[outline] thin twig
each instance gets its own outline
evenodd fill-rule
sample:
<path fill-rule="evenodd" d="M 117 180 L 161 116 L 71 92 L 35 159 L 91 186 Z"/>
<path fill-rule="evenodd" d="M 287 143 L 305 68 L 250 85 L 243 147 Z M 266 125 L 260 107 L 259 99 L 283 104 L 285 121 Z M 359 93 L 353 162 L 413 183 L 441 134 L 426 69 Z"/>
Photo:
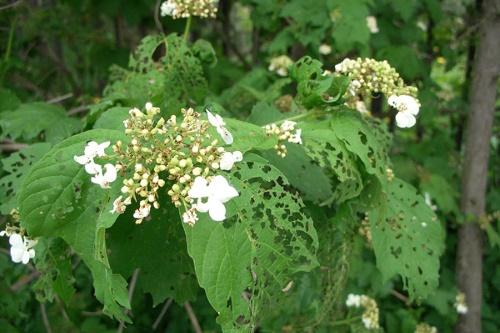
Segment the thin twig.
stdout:
<path fill-rule="evenodd" d="M 390 293 L 397 298 L 402 301 L 407 305 L 409 305 L 411 303 L 407 296 L 404 295 L 397 291 L 393 289 Z"/>
<path fill-rule="evenodd" d="M 48 317 L 46 311 L 45 305 L 44 303 L 40 303 L 41 312 L 42 318 L 45 328 L 46 332 L 48 333 L 52 333 L 52 331 Z"/>
<path fill-rule="evenodd" d="M 203 333 L 200 326 L 196 316 L 189 302 L 185 302 L 184 305 L 185 310 L 186 310 L 192 325 L 193 329 L 195 332 L 196 333 Z"/>
<path fill-rule="evenodd" d="M 83 105 L 69 110 L 67 114 L 69 115 L 73 115 L 86 112 L 87 111 L 91 108 L 90 107 L 89 105 Z"/>
<path fill-rule="evenodd" d="M 95 311 L 82 311 L 81 314 L 83 316 L 91 317 L 96 316 L 100 316 L 104 315 L 104 314 L 102 310 L 99 310 Z"/>
<path fill-rule="evenodd" d="M 157 27 L 162 34 L 164 34 L 164 30 L 160 19 L 160 9 L 162 1 L 163 0 L 157 0 L 155 7 L 154 15 L 154 19 L 156 27 Z"/>
<path fill-rule="evenodd" d="M 27 147 L 28 145 L 26 144 L 13 142 L 7 141 L 3 141 L 5 142 L 0 143 L 0 151 L 5 152 L 14 152 L 22 149 Z"/>
<path fill-rule="evenodd" d="M 162 309 L 159 315 L 153 324 L 152 327 L 153 330 L 156 330 L 161 322 L 163 318 L 167 312 L 168 309 L 172 303 L 173 299 L 169 299 L 165 304 Z"/>
<path fill-rule="evenodd" d="M 67 93 L 67 94 L 55 97 L 47 101 L 46 103 L 51 104 L 56 104 L 61 102 L 65 100 L 73 97 L 73 93 Z"/>
<path fill-rule="evenodd" d="M 24 286 L 28 284 L 37 278 L 41 275 L 40 272 L 35 270 L 28 275 L 23 276 L 17 280 L 14 284 L 10 286 L 11 291 L 15 292 L 19 290 Z"/>
<path fill-rule="evenodd" d="M 23 0 L 19 0 L 15 2 L 10 4 L 5 5 L 0 7 L 0 11 L 15 7 L 21 4 L 22 4 Z"/>
<path fill-rule="evenodd" d="M 133 273 L 129 287 L 128 298 L 130 304 L 132 301 L 132 299 L 136 285 L 138 276 L 140 269 L 135 269 L 135 271 Z M 125 327 L 125 323 L 122 321 L 121 321 L 117 331 L 118 333 L 122 333 Z M 132 312 L 129 310 L 128 310 L 124 313 L 127 315 Z"/>

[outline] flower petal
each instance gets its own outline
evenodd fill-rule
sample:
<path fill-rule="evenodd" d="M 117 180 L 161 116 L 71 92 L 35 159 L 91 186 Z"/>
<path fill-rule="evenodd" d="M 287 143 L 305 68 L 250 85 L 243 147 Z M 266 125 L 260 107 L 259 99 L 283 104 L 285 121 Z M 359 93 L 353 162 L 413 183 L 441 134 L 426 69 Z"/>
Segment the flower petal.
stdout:
<path fill-rule="evenodd" d="M 231 133 L 224 127 L 217 127 L 217 131 L 222 138 L 225 143 L 229 145 L 233 143 L 233 137 Z"/>
<path fill-rule="evenodd" d="M 14 233 L 9 238 L 9 244 L 14 247 L 17 247 L 24 246 L 24 242 L 22 237 L 20 234 Z"/>
<path fill-rule="evenodd" d="M 220 127 L 225 125 L 225 124 L 222 117 L 217 114 L 213 114 L 207 109 L 206 111 L 208 120 L 211 125 L 215 127 Z"/>
<path fill-rule="evenodd" d="M 207 203 L 209 207 L 209 215 L 212 220 L 217 221 L 223 221 L 226 217 L 226 209 L 223 203 L 217 200 L 213 199 L 209 199 L 208 203 Z"/>
<path fill-rule="evenodd" d="M 197 177 L 196 177 L 192 185 L 190 190 L 188 192 L 188 196 L 192 198 L 198 198 L 207 197 L 208 195 L 208 183 L 206 179 L 203 177 L 199 176 Z"/>

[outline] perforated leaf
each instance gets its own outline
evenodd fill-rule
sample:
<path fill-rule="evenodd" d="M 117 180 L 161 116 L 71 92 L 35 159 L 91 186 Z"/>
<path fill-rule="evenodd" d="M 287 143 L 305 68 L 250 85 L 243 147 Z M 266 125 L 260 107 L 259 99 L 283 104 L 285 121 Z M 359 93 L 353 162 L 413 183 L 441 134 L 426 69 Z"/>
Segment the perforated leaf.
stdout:
<path fill-rule="evenodd" d="M 228 219 L 221 223 L 216 223 L 202 215 L 200 219 L 194 227 L 185 226 L 189 253 L 193 260 L 199 284 L 204 288 L 211 304 L 220 315 L 218 320 L 226 332 L 247 331 L 255 324 L 255 317 L 275 300 L 272 295 L 280 292 L 288 283 L 292 274 L 302 271 L 309 271 L 317 265 L 315 254 L 318 245 L 316 232 L 310 218 L 305 214 L 303 204 L 297 194 L 290 192 L 290 187 L 282 174 L 263 159 L 258 159 L 245 155 L 245 162 L 241 162 L 236 170 L 229 178 L 231 184 L 239 191 L 240 196 L 227 203 Z"/>
<path fill-rule="evenodd" d="M 121 132 L 109 130 L 93 130 L 71 137 L 55 146 L 40 160 L 31 168 L 25 178 L 18 197 L 22 225 L 32 237 L 62 237 L 83 260 L 92 273 L 96 298 L 104 304 L 104 312 L 120 320 L 128 320 L 121 307 L 129 307 L 127 294 L 126 281 L 120 276 L 112 272 L 108 264 L 105 241 L 105 229 L 113 224 L 117 216 L 109 212 L 112 207 L 110 200 L 119 194 L 119 182 L 108 191 L 105 191 L 91 182 L 83 167 L 73 160 L 73 156 L 82 153 L 87 141 L 94 140 L 99 142 L 106 141 L 127 140 Z"/>
<path fill-rule="evenodd" d="M 361 176 L 354 156 L 347 150 L 344 142 L 338 139 L 333 131 L 328 129 L 314 129 L 314 125 L 304 128 L 303 135 L 304 147 L 307 153 L 324 171 L 329 177 L 332 194 L 325 203 L 330 203 L 335 202 L 340 203 L 354 197 L 358 196 L 363 188 Z"/>
<path fill-rule="evenodd" d="M 411 298 L 425 298 L 437 287 L 439 279 L 439 258 L 444 248 L 443 229 L 433 212 L 425 203 L 423 199 L 412 186 L 398 179 L 388 183 L 387 192 L 380 192 L 379 185 L 373 184 L 375 191 L 370 192 L 372 197 L 368 197 L 365 202 L 371 202 L 367 211 L 370 224 L 374 250 L 377 260 L 377 266 L 386 280 L 398 274 L 402 277 L 404 285 Z"/>
<path fill-rule="evenodd" d="M 13 153 L 9 156 L 2 159 L 2 168 L 6 173 L 0 180 L 0 194 L 1 202 L 0 209 L 1 213 L 6 215 L 13 209 L 17 207 L 15 196 L 22 183 L 23 180 L 30 167 L 46 153 L 50 150 L 51 145 L 47 143 L 38 143 L 27 147 L 17 152 Z"/>
<path fill-rule="evenodd" d="M 68 117 L 64 109 L 55 105 L 44 103 L 31 103 L 27 104 L 21 104 L 17 109 L 0 113 L 0 126 L 3 132 L 2 136 L 7 136 L 13 139 L 20 139 L 29 140 L 35 138 L 42 132 L 45 134 L 46 141 L 56 143 L 63 139 L 80 130 L 82 126 L 80 120 L 76 118 L 72 118 Z"/>
<path fill-rule="evenodd" d="M 126 278 L 130 276 L 136 268 L 140 269 L 138 281 L 138 287 L 142 289 L 144 293 L 150 293 L 153 298 L 154 305 L 159 304 L 169 297 L 181 304 L 188 300 L 193 300 L 199 288 L 196 279 L 192 262 L 187 253 L 185 236 L 183 232 L 179 216 L 178 210 L 165 201 L 158 210 L 152 210 L 151 219 L 139 225 L 133 224 L 132 209 L 123 214 L 109 231 L 107 242 L 110 252 L 110 262 L 112 268 Z"/>
<path fill-rule="evenodd" d="M 388 158 L 388 149 L 387 142 L 383 138 L 379 130 L 375 129 L 370 123 L 363 119 L 359 112 L 347 110 L 334 112 L 331 121 L 331 127 L 336 137 L 343 142 L 347 150 L 359 157 L 365 167 L 367 173 L 374 175 L 380 180 L 383 185 L 386 181 L 386 169 L 389 165 Z"/>

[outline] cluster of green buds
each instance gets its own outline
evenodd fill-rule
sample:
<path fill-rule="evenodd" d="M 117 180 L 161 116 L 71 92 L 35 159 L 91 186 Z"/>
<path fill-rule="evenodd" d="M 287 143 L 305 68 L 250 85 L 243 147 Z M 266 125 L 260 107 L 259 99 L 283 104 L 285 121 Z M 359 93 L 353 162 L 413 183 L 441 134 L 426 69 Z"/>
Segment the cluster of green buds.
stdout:
<path fill-rule="evenodd" d="M 335 66 L 336 73 L 347 75 L 351 80 L 348 90 L 348 94 L 347 105 L 362 112 L 366 112 L 366 106 L 364 103 L 364 99 L 370 96 L 374 93 L 381 93 L 388 97 L 393 96 L 407 95 L 416 97 L 418 92 L 417 88 L 413 86 L 407 86 L 399 74 L 386 60 L 382 61 L 378 61 L 370 58 L 358 58 L 355 60 L 347 58 Z"/>
<path fill-rule="evenodd" d="M 278 138 L 278 142 L 275 146 L 278 156 L 284 158 L 287 154 L 287 149 L 284 143 L 286 142 L 298 144 L 302 144 L 301 129 L 296 129 L 297 123 L 289 120 L 285 120 L 280 126 L 274 123 L 266 125 L 265 128 L 266 135 L 270 136 L 274 136 Z"/>
<path fill-rule="evenodd" d="M 268 71 L 274 72 L 278 75 L 284 77 L 288 75 L 288 71 L 290 66 L 293 64 L 293 60 L 289 57 L 286 55 L 282 55 L 270 59 L 270 63 L 268 67 Z"/>
<path fill-rule="evenodd" d="M 362 221 L 361 220 L 361 225 L 358 230 L 359 234 L 365 238 L 369 245 L 370 244 L 372 243 L 372 237 L 370 224 L 368 215 L 366 213 L 365 215 Z"/>
<path fill-rule="evenodd" d="M 426 323 L 420 323 L 416 326 L 415 331 L 415 333 L 438 333 L 437 328 Z"/>
<path fill-rule="evenodd" d="M 392 168 L 386 168 L 386 176 L 388 181 L 391 182 L 393 181 L 394 177 L 395 177 L 394 172 Z"/>
<path fill-rule="evenodd" d="M 119 141 L 112 147 L 119 161 L 116 166 L 122 176 L 128 175 L 123 180 L 122 195 L 115 200 L 112 212 L 123 213 L 128 205 L 135 201 L 139 201 L 139 208 L 133 213 L 137 223 L 141 223 L 150 213 L 152 207 L 157 209 L 161 206 L 158 199 L 160 188 L 168 187 L 167 192 L 176 208 L 184 205 L 186 212 L 194 213 L 193 197 L 188 194 L 196 177 L 210 178 L 215 175 L 215 170 L 228 170 L 227 165 L 228 154 L 223 147 L 218 146 L 218 140 L 213 138 L 209 132 L 210 122 L 200 119 L 200 114 L 192 109 L 182 109 L 182 120 L 173 115 L 167 120 L 159 115 L 161 110 L 150 103 L 146 103 L 145 112 L 135 108 L 129 111 L 130 116 L 124 123 L 126 135 L 131 138 L 130 143 L 126 145 Z M 195 216 L 189 220 L 194 224 Z"/>
<path fill-rule="evenodd" d="M 182 18 L 187 18 L 193 16 L 197 16 L 203 18 L 215 18 L 217 13 L 218 0 L 168 0 L 163 2 L 160 8 L 161 16 L 171 16 L 175 19 Z"/>

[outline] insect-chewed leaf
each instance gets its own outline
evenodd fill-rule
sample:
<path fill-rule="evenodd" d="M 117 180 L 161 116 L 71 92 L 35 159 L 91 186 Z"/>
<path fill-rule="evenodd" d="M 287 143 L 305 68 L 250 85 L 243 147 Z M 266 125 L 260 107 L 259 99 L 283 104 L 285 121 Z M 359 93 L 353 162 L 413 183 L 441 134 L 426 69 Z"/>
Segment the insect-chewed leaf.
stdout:
<path fill-rule="evenodd" d="M 383 185 L 387 181 L 386 169 L 389 164 L 386 138 L 382 138 L 380 133 L 375 130 L 371 123 L 363 119 L 359 112 L 354 112 L 350 110 L 344 110 L 333 113 L 331 123 L 331 127 L 336 137 L 343 142 L 347 150 L 358 156 L 365 166 L 367 173 L 375 175 Z"/>
<path fill-rule="evenodd" d="M 368 208 L 367 215 L 370 223 L 373 245 L 377 261 L 377 265 L 384 277 L 388 279 L 398 274 L 402 277 L 405 287 L 408 291 L 411 298 L 420 297 L 425 298 L 437 287 L 439 278 L 439 258 L 444 248 L 444 232 L 442 227 L 433 212 L 425 203 L 423 198 L 417 194 L 416 190 L 410 185 L 398 179 L 389 182 L 385 193 L 380 191 L 379 185 L 372 184 L 376 192 L 371 191 L 372 196 L 367 198 L 365 202 L 371 202 Z M 373 196 L 377 192 L 381 194 Z"/>
<path fill-rule="evenodd" d="M 220 315 L 219 322 L 226 332 L 246 332 L 255 322 L 255 316 L 277 299 L 273 295 L 280 292 L 289 283 L 292 274 L 302 271 L 309 271 L 317 266 L 316 252 L 318 245 L 317 235 L 311 219 L 305 213 L 300 197 L 290 191 L 290 187 L 283 174 L 260 158 L 253 158 L 247 155 L 230 177 L 230 182 L 239 192 L 239 196 L 228 203 L 228 219 L 222 223 L 215 223 L 203 215 L 194 227 L 185 226 L 189 253 L 193 260 L 199 283 L 205 290 L 210 303 Z"/>
<path fill-rule="evenodd" d="M 329 177 L 333 194 L 327 201 L 340 203 L 351 198 L 358 196 L 363 188 L 361 176 L 357 166 L 356 160 L 349 150 L 345 148 L 345 143 L 336 137 L 335 133 L 329 129 L 314 129 L 310 128 L 304 130 L 303 136 L 305 149 L 308 155 L 322 167 Z"/>
<path fill-rule="evenodd" d="M 32 167 L 26 176 L 19 193 L 18 201 L 21 217 L 24 225 L 32 237 L 51 236 L 56 229 L 78 218 L 82 212 L 86 210 L 86 197 L 91 189 L 97 186 L 90 183 L 90 175 L 87 174 L 82 166 L 74 161 L 74 155 L 82 155 L 87 141 L 95 140 L 99 142 L 120 140 L 124 141 L 128 140 L 123 133 L 111 130 L 92 130 L 69 138 L 54 147 L 40 160 Z M 93 199 L 97 201 L 104 197 L 105 191 L 100 191 Z"/>
<path fill-rule="evenodd" d="M 121 306 L 129 308 L 126 282 L 120 275 L 114 274 L 109 267 L 105 246 L 104 229 L 112 225 L 117 216 L 109 213 L 111 206 L 110 199 L 119 193 L 118 186 L 113 186 L 110 192 L 103 190 L 90 182 L 90 175 L 86 174 L 83 167 L 74 161 L 73 156 L 82 154 L 87 141 L 94 140 L 100 142 L 106 141 L 127 140 L 121 132 L 110 130 L 93 130 L 71 137 L 55 146 L 40 160 L 31 168 L 24 181 L 18 199 L 22 226 L 27 229 L 30 237 L 62 237 L 84 261 L 92 273 L 96 297 L 104 304 L 104 312 L 120 320 L 129 321 Z"/>

